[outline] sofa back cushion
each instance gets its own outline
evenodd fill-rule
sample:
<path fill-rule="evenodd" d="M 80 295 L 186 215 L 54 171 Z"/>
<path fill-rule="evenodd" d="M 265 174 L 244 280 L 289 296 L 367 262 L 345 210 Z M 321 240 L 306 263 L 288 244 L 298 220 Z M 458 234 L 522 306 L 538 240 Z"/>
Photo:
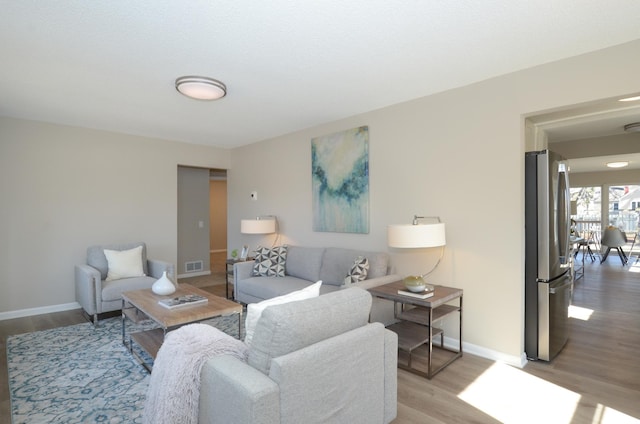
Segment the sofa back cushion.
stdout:
<path fill-rule="evenodd" d="M 90 246 L 87 250 L 87 264 L 100 271 L 102 280 L 105 280 L 108 274 L 108 262 L 103 249 L 119 251 L 129 250 L 142 245 L 142 265 L 144 274 L 148 276 L 146 245 L 144 242 L 134 242 L 132 243 L 114 244 Z"/>
<path fill-rule="evenodd" d="M 299 278 L 310 281 L 310 282 L 319 280 L 320 269 L 323 258 L 324 248 L 293 246 L 289 246 L 286 264 L 286 275 Z"/>
<path fill-rule="evenodd" d="M 397 376 L 386 375 L 385 362 L 385 335 L 387 331 L 381 323 L 372 323 L 279 357 L 273 359 L 269 376 L 277 383 L 279 389 L 282 423 L 382 423 L 385 410 L 385 390 L 386 380 Z"/>
<path fill-rule="evenodd" d="M 369 267 L 367 279 L 381 277 L 387 275 L 388 269 L 389 257 L 387 253 L 383 252 L 371 252 L 340 248 L 326 248 L 324 254 L 318 279 L 322 279 L 323 284 L 338 285 L 342 285 L 356 259 L 360 256 L 368 259 Z"/>
<path fill-rule="evenodd" d="M 265 309 L 256 325 L 250 348 L 248 362 L 251 366 L 268 375 L 272 359 L 300 349 L 367 324 L 372 302 L 371 294 L 363 289 L 355 287 L 341 290 L 310 299 L 270 306 Z"/>
<path fill-rule="evenodd" d="M 282 304 L 294 301 L 303 300 L 319 296 L 320 289 L 322 282 L 319 281 L 300 290 L 295 291 L 288 294 L 267 299 L 261 302 L 247 304 L 247 311 L 245 321 L 245 336 L 244 343 L 250 347 L 255 328 L 263 312 L 267 307 L 275 305 Z"/>

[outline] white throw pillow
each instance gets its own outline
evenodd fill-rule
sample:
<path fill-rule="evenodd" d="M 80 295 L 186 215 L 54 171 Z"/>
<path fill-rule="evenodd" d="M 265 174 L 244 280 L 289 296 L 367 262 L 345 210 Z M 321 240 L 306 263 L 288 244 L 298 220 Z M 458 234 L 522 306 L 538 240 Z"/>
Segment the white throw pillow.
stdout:
<path fill-rule="evenodd" d="M 125 278 L 144 276 L 142 260 L 142 246 L 137 247 L 129 250 L 122 251 L 103 249 L 108 263 L 108 271 L 106 281 L 108 281 Z"/>
<path fill-rule="evenodd" d="M 258 303 L 252 303 L 247 305 L 247 313 L 245 323 L 245 338 L 244 342 L 249 346 L 253 337 L 254 331 L 261 315 L 265 308 L 269 306 L 287 303 L 293 301 L 302 300 L 312 298 L 319 296 L 320 287 L 322 283 L 321 280 L 304 288 L 281 296 L 268 299 Z"/>

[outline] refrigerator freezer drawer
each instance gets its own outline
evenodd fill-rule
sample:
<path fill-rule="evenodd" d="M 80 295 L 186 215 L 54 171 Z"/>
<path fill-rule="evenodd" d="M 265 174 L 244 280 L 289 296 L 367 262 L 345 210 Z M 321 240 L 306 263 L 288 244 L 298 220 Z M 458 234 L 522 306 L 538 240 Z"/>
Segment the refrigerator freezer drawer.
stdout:
<path fill-rule="evenodd" d="M 569 274 L 551 283 L 543 282 L 538 283 L 538 358 L 542 360 L 549 361 L 555 357 L 561 350 L 567 342 L 569 334 L 569 321 L 568 312 L 571 299 L 572 279 Z"/>

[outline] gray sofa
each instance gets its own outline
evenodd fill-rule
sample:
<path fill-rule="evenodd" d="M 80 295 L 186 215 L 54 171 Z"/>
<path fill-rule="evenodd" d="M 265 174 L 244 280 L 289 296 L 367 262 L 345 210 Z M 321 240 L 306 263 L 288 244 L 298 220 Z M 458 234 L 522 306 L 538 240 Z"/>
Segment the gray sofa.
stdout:
<path fill-rule="evenodd" d="M 366 289 L 393 282 L 401 279 L 399 275 L 389 274 L 390 270 L 389 255 L 385 252 L 374 252 L 332 247 L 327 248 L 317 247 L 289 246 L 286 259 L 285 277 L 252 276 L 254 261 L 240 262 L 234 264 L 234 297 L 236 301 L 247 304 L 258 302 L 299 290 L 322 279 L 321 294 L 325 294 L 331 292 L 354 286 Z M 367 278 L 363 281 L 345 285 L 345 278 L 354 262 L 359 256 L 366 257 L 369 262 L 369 269 Z M 374 299 L 374 303 L 371 313 L 371 321 L 377 321 L 387 324 L 393 323 L 393 312 L 392 303 L 381 299 Z"/>
<path fill-rule="evenodd" d="M 359 288 L 349 288 L 310 299 L 266 307 L 256 325 L 255 332 L 249 348 L 248 361 L 244 362 L 227 354 L 211 358 L 202 366 L 199 404 L 199 424 L 329 423 L 389 423 L 397 416 L 397 335 L 387 329 L 380 323 L 368 323 L 372 298 L 368 292 Z"/>
<path fill-rule="evenodd" d="M 148 259 L 146 252 L 146 245 L 143 241 L 130 243 L 92 246 L 87 249 L 86 264 L 75 266 L 75 282 L 76 300 L 88 315 L 93 318 L 94 323 L 97 323 L 98 315 L 107 312 L 120 310 L 122 306 L 122 291 L 150 288 L 157 279 L 166 271 L 169 279 L 175 282 L 175 270 L 174 265 L 163 261 Z M 108 270 L 108 262 L 103 249 L 122 251 L 131 249 L 142 245 L 142 263 L 145 276 L 106 281 Z"/>

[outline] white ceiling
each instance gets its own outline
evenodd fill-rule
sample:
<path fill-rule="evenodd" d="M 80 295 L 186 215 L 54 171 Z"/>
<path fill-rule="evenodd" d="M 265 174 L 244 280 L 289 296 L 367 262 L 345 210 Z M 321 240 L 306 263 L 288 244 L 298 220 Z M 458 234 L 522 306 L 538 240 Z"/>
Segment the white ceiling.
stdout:
<path fill-rule="evenodd" d="M 547 134 L 549 147 L 553 151 L 553 144 L 571 141 L 577 141 L 588 143 L 595 139 L 599 139 L 598 143 L 608 144 L 607 137 L 625 134 L 633 134 L 632 136 L 640 141 L 640 133 L 625 133 L 624 125 L 640 122 L 640 101 L 622 102 L 617 98 L 601 100 L 584 105 L 540 115 L 528 118 Z M 572 173 L 612 171 L 605 165 L 609 162 L 628 161 L 629 165 L 623 170 L 640 169 L 640 152 L 629 151 L 625 154 L 612 154 L 601 156 L 572 158 L 568 160 Z"/>
<path fill-rule="evenodd" d="M 640 38 L 640 2 L 636 0 L 537 0 L 451 0 L 447 1 L 329 0 L 310 2 L 283 0 L 257 1 L 220 1 L 119 0 L 98 2 L 77 0 L 0 0 L 0 115 L 30 119 L 224 147 L 239 146 L 534 66 Z M 228 85 L 228 96 L 215 102 L 194 101 L 181 96 L 174 89 L 175 78 L 185 75 L 203 75 L 221 80 Z"/>

